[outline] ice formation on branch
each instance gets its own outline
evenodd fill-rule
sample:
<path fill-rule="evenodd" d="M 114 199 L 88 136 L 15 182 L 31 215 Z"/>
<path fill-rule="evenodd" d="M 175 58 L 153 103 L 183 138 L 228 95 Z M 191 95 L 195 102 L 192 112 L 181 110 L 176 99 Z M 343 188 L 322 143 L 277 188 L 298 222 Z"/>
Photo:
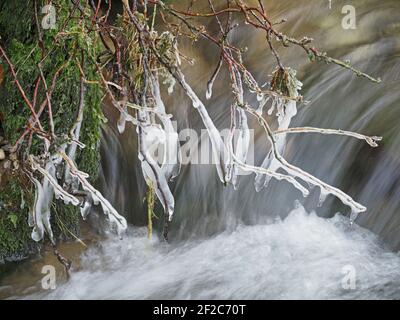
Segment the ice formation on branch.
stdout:
<path fill-rule="evenodd" d="M 223 64 L 223 60 L 224 59 L 220 58 L 219 62 L 213 74 L 207 84 L 206 93 L 206 98 L 208 101 L 211 97 L 213 93 L 213 86 L 219 72 Z"/>
<path fill-rule="evenodd" d="M 35 186 L 35 200 L 29 220 L 29 224 L 33 229 L 31 236 L 33 240 L 38 241 L 43 239 L 45 231 L 52 243 L 54 243 L 54 239 L 50 221 L 51 217 L 51 205 L 54 197 L 61 200 L 66 204 L 71 204 L 75 206 L 80 205 L 80 201 L 61 187 L 57 180 L 57 167 L 62 163 L 62 158 L 57 154 L 49 156 L 43 169 L 37 160 L 31 155 L 28 157 L 31 164 L 32 172 L 39 171 L 43 177 L 42 182 L 37 179 L 31 173 L 30 178 Z"/>
<path fill-rule="evenodd" d="M 303 186 L 294 178 L 292 176 L 283 174 L 260 167 L 257 167 L 246 164 L 241 161 L 233 154 L 232 156 L 235 163 L 236 164 L 242 168 L 243 170 L 253 172 L 257 174 L 266 175 L 269 177 L 274 178 L 278 180 L 285 180 L 292 184 L 292 185 L 302 193 L 303 197 L 307 197 L 309 195 L 309 191 Z"/>
<path fill-rule="evenodd" d="M 116 227 L 118 234 L 121 234 L 127 227 L 126 221 L 99 192 L 87 181 L 88 175 L 78 170 L 73 161 L 64 151 L 62 146 L 59 152 L 49 156 L 45 163 L 44 168 L 40 165 L 40 161 L 31 155 L 28 157 L 32 168 L 32 172 L 38 171 L 43 177 L 41 182 L 30 173 L 30 178 L 35 186 L 35 199 L 32 211 L 29 217 L 29 225 L 33 228 L 31 236 L 33 240 L 38 241 L 42 240 L 45 234 L 47 234 L 52 243 L 55 243 L 50 221 L 51 219 L 51 207 L 54 197 L 61 200 L 66 204 L 71 204 L 75 206 L 81 206 L 81 201 L 65 189 L 68 186 L 72 193 L 77 192 L 80 184 L 85 192 L 87 192 L 81 212 L 83 218 L 87 218 L 86 217 L 92 204 L 96 205 L 101 204 L 104 214 L 106 214 L 111 225 Z M 64 168 L 68 175 L 69 184 L 63 187 L 59 184 L 57 172 L 57 167 L 62 167 L 66 164 Z M 75 179 L 78 183 L 74 183 Z"/>
<path fill-rule="evenodd" d="M 127 109 L 128 103 L 127 101 L 123 101 L 116 103 L 121 107 L 119 108 L 120 112 L 120 116 L 117 122 L 117 127 L 118 131 L 120 134 L 124 133 L 126 125 L 126 122 L 130 122 L 135 125 L 137 124 L 136 119 L 129 114 Z"/>
<path fill-rule="evenodd" d="M 236 146 L 234 150 L 234 155 L 237 160 L 241 163 L 245 163 L 247 158 L 248 151 L 250 143 L 250 132 L 247 121 L 247 116 L 245 111 L 236 104 L 235 103 L 234 109 L 235 107 L 233 118 L 236 114 L 238 115 L 237 126 L 237 130 L 238 136 Z M 235 68 L 234 88 L 236 92 L 238 105 L 244 104 L 244 92 L 241 75 L 239 71 Z M 233 162 L 232 165 L 233 169 L 232 171 L 231 182 L 235 189 L 237 188 L 238 170 L 237 166 Z M 234 123 L 236 124 L 236 119 L 234 119 Z M 235 124 L 233 130 L 236 126 Z"/>
<path fill-rule="evenodd" d="M 156 75 L 151 75 L 151 83 L 152 93 L 154 97 L 155 101 L 155 110 L 156 114 L 162 123 L 165 134 L 164 152 L 164 156 L 163 163 L 161 169 L 167 181 L 171 180 L 179 174 L 180 170 L 181 157 L 179 141 L 178 134 L 174 128 L 172 121 L 168 118 L 162 116 L 166 112 L 164 103 L 161 97 L 160 89 L 159 85 L 158 74 L 154 74 Z"/>
<path fill-rule="evenodd" d="M 226 184 L 229 180 L 229 172 L 231 165 L 229 161 L 229 153 L 218 130 L 214 124 L 208 113 L 206 108 L 203 103 L 198 97 L 194 91 L 191 87 L 186 81 L 184 76 L 179 68 L 174 76 L 176 76 L 183 89 L 192 102 L 192 106 L 197 110 L 206 128 L 211 142 L 213 158 L 216 165 L 218 176 L 222 183 Z"/>
<path fill-rule="evenodd" d="M 138 123 L 137 130 L 139 145 L 139 159 L 141 163 L 143 175 L 147 184 L 155 188 L 155 192 L 163 207 L 169 222 L 172 218 L 175 204 L 174 198 L 168 184 L 167 179 L 173 178 L 179 169 L 179 164 L 175 160 L 179 161 L 179 152 L 177 140 L 171 140 L 178 138 L 169 119 L 162 117 L 159 119 L 164 123 L 164 128 L 154 122 L 150 116 L 149 112 L 138 110 L 137 115 Z M 155 78 L 152 77 L 152 89 L 156 102 L 155 111 L 165 115 L 165 108 L 160 96 L 158 85 Z M 164 161 L 170 161 L 171 163 L 164 162 L 163 169 L 156 161 L 153 156 L 154 151 L 159 148 L 159 144 L 163 145 L 164 157 Z M 167 137 L 165 129 L 169 133 Z"/>
<path fill-rule="evenodd" d="M 279 162 L 278 168 L 281 168 L 294 178 L 298 178 L 311 185 L 319 187 L 321 191 L 321 200 L 324 200 L 327 194 L 331 194 L 335 196 L 342 201 L 342 203 L 350 207 L 352 212 L 353 216 L 358 213 L 363 212 L 367 209 L 366 208 L 352 199 L 351 197 L 339 189 L 332 186 L 322 181 L 310 174 L 295 166 L 290 164 L 283 158 L 279 152 L 273 132 L 264 118 L 259 115 L 254 109 L 246 105 L 244 105 L 245 110 L 254 116 L 258 118 L 262 127 L 263 127 L 267 134 L 268 139 L 272 146 L 273 151 L 272 154 L 273 160 L 278 164 Z"/>
<path fill-rule="evenodd" d="M 116 228 L 118 234 L 120 235 L 127 227 L 127 223 L 124 217 L 119 214 L 115 209 L 103 195 L 96 189 L 91 185 L 87 179 L 89 176 L 84 172 L 78 170 L 72 159 L 71 159 L 61 150 L 60 154 L 63 159 L 70 170 L 70 174 L 74 177 L 77 178 L 84 191 L 91 195 L 85 199 L 85 204 L 81 211 L 82 216 L 85 217 L 87 213 L 88 208 L 87 208 L 90 203 L 96 205 L 100 204 L 103 210 L 103 213 L 106 215 L 111 226 Z"/>
<path fill-rule="evenodd" d="M 295 128 L 290 128 L 283 130 L 278 130 L 273 133 L 276 135 L 294 133 L 318 133 L 328 135 L 342 135 L 346 136 L 353 137 L 360 140 L 364 140 L 372 147 L 379 147 L 377 142 L 382 140 L 382 137 L 378 136 L 368 136 L 353 132 L 343 130 L 339 129 L 335 130 L 336 129 L 328 129 L 309 127 L 297 127 Z"/>
<path fill-rule="evenodd" d="M 51 215 L 51 206 L 54 194 L 54 189 L 52 184 L 49 179 L 49 177 L 55 180 L 55 167 L 52 161 L 48 161 L 44 169 L 41 171 L 46 173 L 43 177 L 42 182 L 40 182 L 32 175 L 30 178 L 33 182 L 35 186 L 35 200 L 29 220 L 29 225 L 33 228 L 31 236 L 34 241 L 39 241 L 43 239 L 45 231 L 51 242 L 54 243 L 54 239 L 50 221 Z M 32 171 L 38 169 L 40 166 L 31 158 Z"/>
<path fill-rule="evenodd" d="M 299 89 L 301 91 L 302 83 L 296 79 L 296 73 L 293 69 L 283 70 L 279 68 L 274 71 L 272 83 L 273 85 L 273 90 L 277 90 L 279 92 L 286 91 L 289 97 L 296 98 L 299 96 Z M 272 114 L 276 109 L 276 114 L 278 125 L 278 130 L 284 131 L 289 127 L 291 120 L 297 113 L 296 100 L 290 100 L 286 101 L 280 97 L 274 98 L 270 109 L 267 113 Z M 273 151 L 270 149 L 261 166 L 263 168 L 267 168 L 272 171 L 276 171 L 280 166 L 278 161 L 273 156 Z M 270 177 L 256 173 L 255 184 L 255 188 L 257 192 L 269 185 Z M 279 153 L 283 155 L 286 141 L 286 134 L 281 134 L 276 139 L 276 147 Z"/>
<path fill-rule="evenodd" d="M 81 214 L 85 219 L 93 205 L 100 205 L 109 222 L 121 233 L 127 226 L 125 218 L 118 213 L 104 196 L 89 183 L 87 174 L 79 170 L 75 163 L 77 149 L 86 147 L 79 141 L 81 132 L 84 110 L 85 83 L 100 84 L 113 105 L 119 112 L 117 128 L 120 133 L 124 133 L 127 121 L 136 126 L 139 144 L 138 153 L 145 181 L 154 192 L 164 208 L 167 229 L 173 215 L 175 202 L 168 183 L 179 174 L 181 158 L 178 135 L 166 110 L 160 91 L 160 76 L 170 95 L 176 83 L 181 86 L 200 116 L 210 138 L 213 158 L 219 179 L 225 185 L 230 182 L 236 190 L 238 183 L 239 169 L 256 173 L 255 188 L 258 192 L 266 186 L 271 178 L 288 181 L 306 197 L 310 192 L 304 185 L 320 187 L 320 205 L 330 193 L 352 209 L 351 220 L 367 209 L 341 190 L 330 185 L 286 161 L 284 157 L 287 133 L 314 133 L 343 135 L 366 141 L 373 148 L 382 137 L 364 135 L 347 131 L 308 127 L 290 128 L 291 119 L 297 114 L 297 101 L 302 100 L 299 94 L 302 84 L 297 80 L 295 71 L 284 67 L 278 53 L 272 42 L 273 37 L 284 46 L 292 45 L 302 48 L 311 60 L 333 63 L 375 82 L 380 81 L 354 68 L 348 63 L 333 58 L 311 46 L 312 39 L 305 37 L 298 39 L 285 35 L 275 28 L 277 23 L 272 23 L 261 1 L 253 7 L 242 1 L 227 1 L 227 8 L 217 12 L 211 0 L 207 1 L 212 12 L 205 14 L 192 12 L 192 6 L 187 12 L 175 9 L 162 1 L 152 0 L 153 18 L 149 19 L 147 7 L 149 1 L 142 1 L 140 9 L 127 0 L 123 0 L 124 13 L 112 23 L 107 21 L 111 8 L 111 0 L 106 15 L 99 14 L 102 8 L 89 1 L 86 5 L 73 0 L 74 10 L 81 12 L 77 39 L 94 48 L 98 47 L 92 39 L 101 38 L 107 63 L 100 62 L 104 56 L 82 47 L 82 60 L 72 57 L 77 63 L 80 73 L 80 101 L 76 120 L 66 141 L 55 131 L 51 99 L 51 95 L 57 83 L 57 78 L 64 66 L 56 71 L 50 88 L 39 63 L 40 79 L 36 83 L 34 97 L 31 102 L 21 85 L 12 63 L 0 45 L 0 54 L 7 64 L 22 98 L 32 113 L 26 129 L 16 143 L 16 151 L 27 139 L 29 151 L 33 135 L 43 141 L 44 151 L 40 156 L 23 156 L 31 170 L 24 168 L 35 186 L 35 199 L 29 222 L 33 228 L 32 238 L 39 242 L 46 233 L 54 245 L 54 238 L 50 223 L 52 202 L 54 197 L 75 206 L 81 206 Z M 178 37 L 186 37 L 192 41 L 202 38 L 215 45 L 219 51 L 219 61 L 207 85 L 206 100 L 212 97 L 214 83 L 221 69 L 225 66 L 229 73 L 234 102 L 226 110 L 231 119 L 231 128 L 229 138 L 225 142 L 204 105 L 187 81 L 181 69 L 182 60 L 191 61 L 178 50 Z M 267 89 L 259 84 L 243 63 L 242 54 L 247 51 L 230 43 L 231 34 L 240 24 L 236 16 L 240 14 L 245 23 L 265 32 L 266 40 L 278 66 Z M 267 135 L 270 144 L 260 168 L 246 163 L 250 140 L 247 113 L 255 116 Z M 216 20 L 219 28 L 218 35 L 192 21 L 195 16 L 209 17 Z M 160 35 L 154 28 L 157 6 L 166 28 Z M 94 66 L 100 81 L 87 79 L 85 63 Z M 257 110 L 244 100 L 245 93 L 255 94 L 259 103 Z M 264 116 L 264 108 L 270 102 L 271 106 L 267 114 L 277 122 L 273 131 Z M 39 83 L 43 84 L 46 98 L 39 108 L 35 108 L 36 98 L 41 96 Z M 41 114 L 47 107 L 48 126 L 41 126 Z M 69 32 L 60 33 L 55 38 L 69 36 Z M 156 150 L 161 156 L 161 161 L 156 161 Z"/>
<path fill-rule="evenodd" d="M 54 157 L 53 160 L 49 160 L 46 165 L 46 169 L 44 169 L 32 159 L 32 169 L 40 172 L 43 176 L 49 183 L 53 189 L 56 199 L 60 199 L 66 204 L 71 204 L 77 207 L 81 202 L 74 196 L 65 191 L 58 183 L 56 178 L 55 159 L 58 163 L 61 159 L 58 157 Z"/>

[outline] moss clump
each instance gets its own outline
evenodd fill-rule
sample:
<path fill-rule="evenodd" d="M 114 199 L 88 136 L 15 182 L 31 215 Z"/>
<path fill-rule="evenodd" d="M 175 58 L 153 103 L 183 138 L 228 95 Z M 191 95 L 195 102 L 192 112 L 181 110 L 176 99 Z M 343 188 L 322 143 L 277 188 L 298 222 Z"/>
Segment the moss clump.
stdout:
<path fill-rule="evenodd" d="M 53 1 L 56 11 L 57 22 L 54 29 L 43 30 L 44 51 L 47 56 L 41 64 L 47 87 L 51 88 L 53 76 L 60 70 L 51 100 L 55 132 L 57 136 L 67 136 L 77 117 L 80 95 L 80 68 L 84 68 L 86 78 L 91 83 L 86 85 L 85 104 L 80 140 L 87 147 L 77 151 L 76 160 L 79 169 L 88 173 L 92 181 L 96 179 L 99 171 L 100 157 L 99 147 L 101 130 L 101 125 L 104 119 L 101 108 L 102 91 L 98 82 L 98 76 L 94 65 L 88 61 L 97 57 L 102 49 L 100 38 L 95 32 L 88 34 L 83 32 L 82 20 L 69 18 L 72 6 L 69 1 Z M 19 81 L 30 99 L 34 96 L 35 82 L 40 76 L 38 65 L 44 55 L 38 43 L 38 33 L 36 28 L 33 1 L 15 0 L 0 3 L 0 39 L 18 74 Z M 1 186 L 0 200 L 9 206 L 0 210 L 0 259 L 18 253 L 24 253 L 35 244 L 30 239 L 30 229 L 27 224 L 28 208 L 33 203 L 28 203 L 24 208 L 20 208 L 22 188 L 27 200 L 31 202 L 34 197 L 29 181 L 25 181 L 26 185 L 22 185 L 19 179 L 13 176 L 7 186 Z M 0 59 L 6 77 L 0 91 L 0 118 L 5 137 L 13 144 L 22 133 L 31 114 L 21 97 L 9 72 L 8 66 Z M 58 237 L 69 238 L 72 233 L 77 234 L 79 230 L 79 210 L 75 207 L 67 206 L 56 200 L 53 206 L 53 219 L 58 220 L 53 223 L 55 233 Z M 43 141 L 34 135 L 29 153 L 37 155 L 43 153 Z M 50 130 L 49 117 L 46 108 L 40 118 L 44 130 Z M 36 110 L 46 97 L 43 84 L 41 84 L 37 95 Z M 44 1 L 38 1 L 39 21 L 44 17 L 40 13 L 40 8 L 45 5 Z M 77 9 L 72 15 L 81 16 Z M 19 19 L 10 19 L 16 15 Z"/>
<path fill-rule="evenodd" d="M 0 262 L 2 262 L 6 259 L 20 259 L 28 253 L 37 248 L 37 247 L 30 239 L 30 235 L 31 231 L 27 223 L 28 212 L 29 210 L 28 203 L 30 199 L 26 199 L 27 195 L 29 197 L 30 192 L 25 192 L 21 189 L 18 177 L 14 177 L 3 187 L 0 196 Z"/>
<path fill-rule="evenodd" d="M 59 137 L 68 134 L 76 118 L 78 109 L 80 90 L 79 92 L 80 74 L 79 65 L 82 55 L 90 58 L 98 56 L 102 47 L 98 37 L 95 33 L 89 34 L 82 34 L 82 26 L 75 24 L 72 18 L 65 27 L 63 22 L 67 19 L 70 13 L 70 6 L 67 1 L 64 5 L 61 1 L 56 4 L 58 22 L 55 29 L 44 30 L 43 35 L 45 51 L 48 56 L 44 61 L 42 65 L 43 72 L 47 80 L 47 86 L 51 87 L 51 81 L 57 70 L 62 69 L 52 96 L 52 104 L 55 132 Z M 0 30 L 4 30 L 0 34 L 8 54 L 12 61 L 18 74 L 18 78 L 28 97 L 32 97 L 34 93 L 34 80 L 38 78 L 40 74 L 37 66 L 43 57 L 37 42 L 37 30 L 33 27 L 34 21 L 34 14 L 33 5 L 29 5 L 30 1 L 19 0 L 1 4 Z M 86 87 L 85 100 L 85 108 L 81 140 L 87 147 L 78 153 L 77 162 L 80 169 L 87 172 L 95 180 L 98 171 L 100 128 L 103 117 L 101 110 L 101 103 L 102 91 L 98 85 L 91 84 Z M 29 109 L 25 105 L 10 76 L 7 76 L 0 98 L 0 110 L 3 120 L 2 125 L 7 137 L 13 144 L 22 132 L 31 114 Z M 84 65 L 86 78 L 93 81 L 98 81 L 97 72 L 92 64 L 88 63 Z M 37 154 L 41 152 L 42 142 L 39 138 L 34 138 L 31 153 Z M 47 109 L 40 119 L 45 130 L 49 128 Z M 18 11 L 22 20 L 10 21 L 8 13 Z M 40 89 L 37 99 L 39 105 L 45 98 L 45 91 Z M 55 39 L 62 26 L 65 36 Z M 8 67 L 4 65 L 5 73 L 7 74 Z"/>
<path fill-rule="evenodd" d="M 298 92 L 301 88 L 302 84 L 296 77 L 296 71 L 290 68 L 280 69 L 282 68 L 277 68 L 273 73 L 271 82 L 271 86 L 272 90 L 278 93 L 291 98 L 295 98 L 298 96 Z"/>

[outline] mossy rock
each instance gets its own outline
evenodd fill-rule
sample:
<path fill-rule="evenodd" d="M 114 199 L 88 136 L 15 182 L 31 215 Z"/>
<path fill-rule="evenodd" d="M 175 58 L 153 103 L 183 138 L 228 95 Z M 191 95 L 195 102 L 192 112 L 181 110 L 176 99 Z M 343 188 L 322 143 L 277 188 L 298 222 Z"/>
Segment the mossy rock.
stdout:
<path fill-rule="evenodd" d="M 76 23 L 77 19 L 71 19 L 68 23 L 64 24 L 70 13 L 71 2 L 67 1 L 53 1 L 56 11 L 57 22 L 54 29 L 43 30 L 44 45 L 47 57 L 42 64 L 43 73 L 47 81 L 47 86 L 51 87 L 51 80 L 58 69 L 62 67 L 52 98 L 52 106 L 55 131 L 58 136 L 67 135 L 77 116 L 80 92 L 80 72 L 78 62 L 84 58 L 85 77 L 93 83 L 86 85 L 85 104 L 80 140 L 87 147 L 77 152 L 76 161 L 79 169 L 89 174 L 92 182 L 96 180 L 99 171 L 100 157 L 100 141 L 101 127 L 104 117 L 101 108 L 102 90 L 96 83 L 98 76 L 96 69 L 89 60 L 97 57 L 103 48 L 97 33 L 83 36 L 80 32 L 80 26 Z M 18 78 L 28 97 L 34 97 L 34 82 L 39 76 L 38 64 L 42 57 L 42 52 L 39 46 L 34 14 L 34 1 L 17 0 L 0 2 L 0 41 L 18 72 Z M 0 262 L 6 258 L 15 259 L 21 258 L 30 252 L 37 251 L 39 245 L 30 239 L 31 229 L 27 223 L 29 208 L 34 198 L 34 190 L 28 180 L 19 178 L 25 175 L 21 172 L 11 176 L 6 184 L 0 183 L 0 204 L 6 204 L 0 207 Z M 7 64 L 0 58 L 4 78 L 0 90 L 0 123 L 5 137 L 12 145 L 21 134 L 31 114 L 21 97 L 9 72 Z M 79 235 L 79 208 L 65 205 L 58 201 L 54 201 L 52 210 L 53 230 L 57 238 L 66 239 L 71 238 L 72 234 Z M 40 154 L 43 150 L 43 141 L 34 136 L 30 150 L 30 154 Z M 49 128 L 47 109 L 40 118 L 45 131 Z M 45 92 L 42 87 L 37 96 L 37 106 L 45 99 Z M 55 42 L 55 37 L 61 27 L 68 36 L 62 37 Z M 45 5 L 44 1 L 38 1 L 39 13 L 41 7 Z M 25 206 L 21 206 L 21 196 L 26 200 Z M 18 19 L 10 18 L 18 15 Z"/>

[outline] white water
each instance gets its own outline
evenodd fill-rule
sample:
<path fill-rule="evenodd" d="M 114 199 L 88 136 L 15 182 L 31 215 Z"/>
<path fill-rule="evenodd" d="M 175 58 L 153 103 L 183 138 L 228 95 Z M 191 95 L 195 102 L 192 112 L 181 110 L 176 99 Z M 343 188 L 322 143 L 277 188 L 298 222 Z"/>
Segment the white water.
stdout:
<path fill-rule="evenodd" d="M 109 240 L 86 252 L 82 259 L 83 270 L 73 273 L 70 281 L 47 294 L 39 293 L 33 298 L 68 299 L 253 299 L 309 299 L 313 298 L 330 299 L 365 299 L 400 298 L 400 256 L 382 248 L 372 233 L 355 225 L 350 227 L 348 219 L 339 214 L 330 219 L 321 218 L 312 213 L 307 213 L 300 205 L 283 221 L 277 221 L 271 225 L 241 226 L 232 232 L 225 232 L 205 240 L 192 240 L 184 244 L 168 245 L 155 240 L 150 244 L 146 236 L 146 230 L 142 228 L 131 229 L 123 240 Z M 342 285 L 348 265 L 354 266 L 356 289 L 344 289 Z"/>

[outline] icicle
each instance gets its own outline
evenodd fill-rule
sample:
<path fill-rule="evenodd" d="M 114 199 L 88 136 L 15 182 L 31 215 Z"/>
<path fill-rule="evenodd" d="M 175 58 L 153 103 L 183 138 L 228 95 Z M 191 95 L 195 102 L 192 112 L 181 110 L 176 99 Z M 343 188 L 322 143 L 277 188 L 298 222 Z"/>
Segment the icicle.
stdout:
<path fill-rule="evenodd" d="M 175 78 L 171 75 L 168 72 L 168 76 L 167 74 L 164 79 L 163 84 L 167 85 L 167 91 L 170 96 L 173 93 L 176 82 Z"/>
<path fill-rule="evenodd" d="M 242 163 L 246 162 L 248 150 L 250 142 L 250 133 L 247 121 L 247 116 L 245 111 L 241 108 L 238 109 L 238 128 L 239 136 L 237 141 L 235 153 L 235 157 Z M 244 100 L 244 93 L 241 76 L 240 72 L 236 68 L 236 86 L 238 103 L 243 106 Z M 233 169 L 232 172 L 232 183 L 235 189 L 237 188 L 237 182 L 238 168 L 234 164 L 231 160 Z"/>
<path fill-rule="evenodd" d="M 250 131 L 247 122 L 247 117 L 245 112 L 242 108 L 238 110 L 239 116 L 239 124 L 238 128 L 239 132 L 239 135 L 236 146 L 235 154 L 237 158 L 240 162 L 246 163 L 247 155 L 250 142 Z M 238 169 L 235 165 L 232 177 L 232 183 L 235 189 L 237 188 L 237 181 Z"/>
<path fill-rule="evenodd" d="M 54 190 L 52 185 L 48 179 L 45 175 L 41 184 L 33 175 L 31 178 L 35 185 L 35 200 L 32 215 L 31 226 L 33 223 L 33 229 L 31 234 L 31 238 L 35 241 L 39 241 L 43 239 L 45 231 L 53 244 L 54 242 L 53 233 L 51 228 L 50 219 L 51 214 L 50 209 L 52 201 L 54 194 Z M 46 172 L 48 172 L 48 176 L 55 177 L 55 169 L 54 164 L 49 160 L 46 165 Z M 34 163 L 31 161 L 32 165 Z"/>
<path fill-rule="evenodd" d="M 178 70 L 178 75 L 182 86 L 188 96 L 192 101 L 192 105 L 198 111 L 207 130 L 211 141 L 212 147 L 212 151 L 217 170 L 218 175 L 222 183 L 226 184 L 226 180 L 225 176 L 227 172 L 227 165 L 230 165 L 226 158 L 228 157 L 228 152 L 218 130 L 217 130 L 204 105 L 201 101 L 197 96 L 191 87 L 186 82 L 183 74 Z"/>
<path fill-rule="evenodd" d="M 280 163 L 274 159 L 272 152 L 270 151 L 264 160 L 261 166 L 263 168 L 267 168 L 272 171 L 277 171 L 280 167 Z M 260 174 L 256 174 L 255 183 L 255 188 L 256 192 L 258 192 L 267 187 L 271 178 L 270 176 Z"/>
<path fill-rule="evenodd" d="M 355 210 L 352 210 L 350 214 L 350 223 L 351 227 L 354 223 L 354 222 L 357 218 L 359 214 L 359 211 Z"/>
<path fill-rule="evenodd" d="M 213 81 L 210 81 L 207 83 L 206 98 L 208 100 L 212 97 L 213 89 Z"/>
<path fill-rule="evenodd" d="M 277 99 L 275 98 L 274 98 L 271 104 L 271 106 L 267 113 L 268 115 L 272 115 L 272 114 L 275 109 L 277 103 Z"/>
<path fill-rule="evenodd" d="M 84 178 L 78 174 L 77 176 L 81 183 L 83 189 L 91 194 L 93 199 L 93 203 L 97 204 L 100 203 L 104 214 L 108 217 L 110 224 L 116 227 L 118 235 L 120 235 L 127 229 L 127 224 L 125 218 L 118 214 L 118 213 L 112 206 L 107 199 L 104 198 L 101 193 L 97 190 Z"/>
<path fill-rule="evenodd" d="M 167 180 L 168 181 L 173 179 L 179 174 L 181 166 L 181 159 L 179 139 L 178 134 L 175 129 L 170 119 L 159 115 L 166 114 L 165 106 L 161 98 L 160 90 L 159 86 L 158 75 L 156 74 L 155 76 L 151 76 L 152 84 L 152 92 L 155 99 L 156 106 L 155 107 L 155 111 L 163 125 L 165 133 L 165 148 L 163 164 L 162 163 L 161 169 Z"/>
<path fill-rule="evenodd" d="M 222 66 L 223 62 L 223 57 L 221 56 L 219 60 L 218 64 L 210 79 L 207 83 L 206 95 L 206 99 L 209 100 L 211 97 L 213 93 L 213 87 L 215 80 L 217 77 Z"/>
<path fill-rule="evenodd" d="M 83 219 L 84 220 L 86 220 L 87 217 L 90 212 L 90 210 L 92 206 L 92 199 L 90 198 L 91 199 L 86 199 L 86 200 L 83 205 L 84 206 L 80 208 L 80 212 Z"/>
<path fill-rule="evenodd" d="M 44 228 L 42 218 L 42 210 L 48 210 L 46 198 L 44 192 L 43 188 L 40 182 L 35 178 L 33 177 L 31 178 L 35 185 L 35 198 L 32 215 L 31 226 L 34 227 L 31 234 L 32 239 L 37 242 L 43 239 L 44 233 Z"/>
<path fill-rule="evenodd" d="M 120 116 L 117 122 L 117 128 L 119 133 L 122 134 L 125 130 L 126 122 L 126 118 L 124 113 L 122 112 L 121 111 Z"/>
<path fill-rule="evenodd" d="M 317 207 L 322 207 L 322 206 L 326 199 L 328 194 L 329 194 L 329 193 L 325 191 L 322 189 L 321 189 L 319 198 L 318 202 Z"/>
<path fill-rule="evenodd" d="M 259 106 L 257 110 L 257 113 L 261 115 L 263 114 L 263 109 L 264 107 L 270 99 L 270 97 L 266 95 L 264 95 L 262 99 L 259 103 Z"/>
<path fill-rule="evenodd" d="M 265 130 L 267 134 L 269 142 L 272 144 L 273 150 L 273 155 L 275 160 L 279 162 L 280 168 L 281 168 L 294 178 L 298 178 L 303 180 L 305 182 L 310 183 L 314 185 L 319 187 L 326 192 L 335 196 L 344 204 L 348 206 L 356 212 L 362 212 L 366 211 L 366 207 L 360 204 L 355 201 L 348 195 L 339 189 L 332 186 L 324 182 L 312 175 L 293 165 L 289 163 L 283 158 L 279 152 L 275 142 L 274 135 L 267 122 L 254 111 L 251 107 L 245 106 L 246 111 L 258 118 L 262 126 Z"/>
<path fill-rule="evenodd" d="M 174 81 L 170 83 L 167 90 L 168 94 L 172 95 L 171 94 L 173 93 L 175 84 L 175 79 Z"/>
<path fill-rule="evenodd" d="M 135 125 L 137 125 L 137 123 L 136 119 L 131 116 L 126 110 L 121 110 L 119 120 L 118 118 L 117 124 L 117 128 L 119 133 L 121 134 L 125 131 L 126 123 L 126 122 L 130 122 Z"/>
<path fill-rule="evenodd" d="M 285 104 L 280 103 L 278 106 L 279 113 L 278 120 L 279 125 L 278 130 L 284 130 L 288 128 L 290 124 L 292 118 L 297 114 L 296 103 L 296 102 L 291 100 Z M 282 134 L 283 135 L 279 135 L 276 139 L 276 144 L 278 148 L 280 153 L 283 153 L 286 142 L 286 135 Z"/>
<path fill-rule="evenodd" d="M 229 156 L 232 152 L 233 154 L 234 144 L 234 134 L 236 130 L 237 129 L 232 128 L 232 129 L 229 133 L 225 143 L 226 148 L 229 154 L 228 155 L 227 165 L 224 167 L 226 168 L 225 179 L 226 182 L 231 182 L 234 172 L 235 167 L 233 162 L 230 156 Z"/>

